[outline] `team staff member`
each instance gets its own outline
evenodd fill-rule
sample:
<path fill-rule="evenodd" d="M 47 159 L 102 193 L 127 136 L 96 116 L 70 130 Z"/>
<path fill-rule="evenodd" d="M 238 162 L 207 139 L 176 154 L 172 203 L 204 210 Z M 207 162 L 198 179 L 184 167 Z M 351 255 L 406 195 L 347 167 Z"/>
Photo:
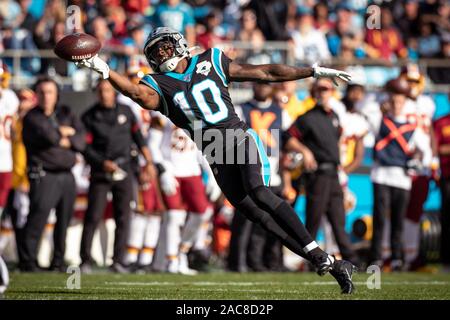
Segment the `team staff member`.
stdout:
<path fill-rule="evenodd" d="M 76 161 L 76 152 L 82 152 L 85 146 L 85 139 L 82 124 L 71 112 L 69 108 L 58 105 L 58 84 L 51 78 L 45 77 L 38 80 L 34 87 L 38 100 L 38 106 L 28 112 L 23 121 L 23 141 L 26 149 L 27 157 L 28 176 L 30 184 L 30 210 L 19 247 L 20 269 L 24 271 L 34 271 L 38 270 L 37 259 L 37 251 L 40 238 L 47 221 L 51 209 L 55 207 L 57 219 L 54 232 L 54 253 L 50 268 L 52 270 L 65 272 L 64 259 L 66 231 L 73 214 L 76 190 L 75 181 L 71 171 Z"/>
<path fill-rule="evenodd" d="M 371 171 L 374 192 L 373 223 L 373 235 L 370 256 L 372 264 L 383 267 L 382 243 L 385 221 L 390 214 L 391 228 L 390 236 L 391 248 L 391 262 L 390 266 L 393 271 L 402 271 L 404 262 L 403 243 L 403 224 L 409 200 L 412 180 L 407 170 L 412 169 L 413 159 L 422 160 L 417 157 L 427 157 L 429 140 L 421 128 L 417 126 L 416 122 L 408 118 L 404 111 L 410 89 L 405 79 L 399 78 L 388 81 L 385 86 L 385 90 L 388 94 L 388 98 L 383 107 L 386 111 L 380 122 L 372 125 L 376 139 L 374 149 L 374 164 Z"/>
<path fill-rule="evenodd" d="M 298 152 L 303 154 L 306 185 L 306 227 L 314 239 L 319 228 L 323 214 L 327 214 L 328 219 L 331 223 L 340 252 L 344 259 L 348 260 L 355 264 L 360 264 L 351 246 L 350 240 L 345 230 L 345 212 L 343 198 L 343 193 L 338 176 L 338 168 L 340 164 L 339 143 L 341 131 L 338 117 L 333 111 L 331 105 L 333 90 L 333 84 L 331 80 L 323 78 L 316 81 L 312 90 L 317 102 L 314 108 L 298 118 L 285 134 L 285 148 L 290 151 Z"/>
<path fill-rule="evenodd" d="M 135 116 L 129 107 L 118 103 L 114 89 L 108 81 L 100 80 L 97 86 L 98 102 L 82 116 L 82 120 L 86 127 L 88 144 L 84 155 L 91 168 L 91 176 L 88 197 L 88 207 L 85 215 L 80 254 L 82 261 L 82 272 L 90 272 L 92 264 L 91 249 L 93 236 L 107 204 L 107 195 L 111 190 L 113 197 L 114 220 L 116 224 L 114 246 L 114 250 L 112 270 L 116 272 L 125 272 L 123 260 L 126 248 L 133 195 L 133 175 L 131 169 L 131 148 L 134 142 L 141 152 L 146 162 L 143 172 L 142 179 L 148 181 L 156 175 L 149 149 L 146 145 Z"/>
<path fill-rule="evenodd" d="M 441 231 L 441 258 L 442 262 L 448 270 L 450 267 L 450 115 L 447 115 L 435 121 L 433 125 L 436 139 L 441 170 L 440 184 L 441 188 Z"/>

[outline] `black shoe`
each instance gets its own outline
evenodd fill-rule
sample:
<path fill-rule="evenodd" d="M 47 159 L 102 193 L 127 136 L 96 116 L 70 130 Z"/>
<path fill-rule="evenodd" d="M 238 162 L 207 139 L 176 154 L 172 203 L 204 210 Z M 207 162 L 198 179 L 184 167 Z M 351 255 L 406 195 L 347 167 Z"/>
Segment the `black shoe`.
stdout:
<path fill-rule="evenodd" d="M 114 273 L 126 274 L 130 273 L 130 270 L 128 268 L 117 262 L 114 262 L 109 268 L 110 271 Z"/>
<path fill-rule="evenodd" d="M 343 260 L 339 260 L 334 262 L 333 267 L 329 272 L 337 281 L 341 288 L 341 293 L 346 294 L 350 294 L 356 290 L 352 281 L 352 277 L 353 273 L 357 271 L 357 268 L 351 263 L 347 261 Z"/>
<path fill-rule="evenodd" d="M 47 269 L 47 271 L 56 272 L 66 273 L 69 266 L 64 263 L 52 263 Z"/>
<path fill-rule="evenodd" d="M 92 274 L 93 272 L 93 264 L 89 262 L 83 262 L 79 267 L 82 274 Z"/>
<path fill-rule="evenodd" d="M 53 265 L 53 264 L 46 270 L 52 272 L 66 273 L 68 268 L 69 267 L 65 264 L 57 265 Z"/>

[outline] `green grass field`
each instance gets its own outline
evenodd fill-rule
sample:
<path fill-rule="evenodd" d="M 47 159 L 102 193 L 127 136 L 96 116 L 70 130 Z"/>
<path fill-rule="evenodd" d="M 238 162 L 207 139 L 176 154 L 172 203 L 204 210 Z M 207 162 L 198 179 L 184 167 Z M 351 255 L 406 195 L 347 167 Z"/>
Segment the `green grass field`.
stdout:
<path fill-rule="evenodd" d="M 165 300 L 200 299 L 249 299 L 253 300 L 268 299 L 421 299 L 450 299 L 450 274 L 427 274 L 421 273 L 381 274 L 381 289 L 368 290 L 366 282 L 370 275 L 365 273 L 361 273 L 354 276 L 358 291 L 352 296 L 341 295 L 338 286 L 330 275 L 320 277 L 312 273 L 259 273 L 247 274 L 225 273 L 208 273 L 192 277 L 188 276 L 166 274 L 124 275 L 109 273 L 103 273 L 81 276 L 81 289 L 68 289 L 66 285 L 69 274 L 38 273 L 40 274 L 12 273 L 10 286 L 5 295 L 5 299 L 161 299 Z"/>

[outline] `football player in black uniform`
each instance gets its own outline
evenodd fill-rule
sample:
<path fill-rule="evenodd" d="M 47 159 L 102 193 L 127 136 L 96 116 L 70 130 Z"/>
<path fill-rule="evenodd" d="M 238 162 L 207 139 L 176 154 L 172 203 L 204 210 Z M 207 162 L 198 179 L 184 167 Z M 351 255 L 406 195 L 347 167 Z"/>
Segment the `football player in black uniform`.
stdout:
<path fill-rule="evenodd" d="M 271 192 L 268 186 L 270 178 L 270 168 L 265 150 L 257 134 L 246 126 L 236 115 L 228 90 L 229 82 L 237 81 L 281 82 L 312 77 L 328 77 L 333 79 L 350 80 L 350 75 L 342 71 L 317 66 L 301 68 L 278 64 L 252 65 L 233 62 L 221 51 L 215 48 L 207 50 L 201 54 L 192 56 L 183 35 L 167 27 L 161 27 L 154 30 L 149 36 L 145 44 L 144 53 L 150 65 L 157 73 L 145 75 L 137 86 L 110 68 L 106 63 L 97 56 L 77 62 L 77 66 L 89 68 L 99 73 L 104 79 L 108 79 L 117 90 L 129 97 L 146 109 L 159 111 L 165 115 L 177 126 L 186 130 L 191 136 L 209 161 L 218 184 L 230 202 L 251 220 L 261 224 L 265 229 L 274 234 L 292 251 L 312 262 L 320 276 L 330 272 L 338 282 L 343 293 L 353 293 L 352 275 L 355 268 L 350 262 L 339 260 L 321 250 L 309 234 L 293 209 L 288 203 Z"/>

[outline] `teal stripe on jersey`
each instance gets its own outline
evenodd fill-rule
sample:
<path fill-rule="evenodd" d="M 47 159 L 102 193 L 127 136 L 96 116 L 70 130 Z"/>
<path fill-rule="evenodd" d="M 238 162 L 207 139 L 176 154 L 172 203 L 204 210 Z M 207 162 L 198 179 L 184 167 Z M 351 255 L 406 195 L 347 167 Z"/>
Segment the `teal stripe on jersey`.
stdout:
<path fill-rule="evenodd" d="M 248 129 L 247 132 L 251 135 L 255 142 L 256 143 L 260 159 L 262 166 L 261 171 L 262 169 L 262 174 L 263 182 L 265 186 L 269 186 L 271 175 L 270 163 L 264 147 L 264 145 L 257 133 L 252 129 Z"/>
<path fill-rule="evenodd" d="M 219 49 L 215 48 L 212 48 L 212 59 L 214 68 L 217 74 L 218 74 L 222 81 L 225 86 L 228 86 L 228 83 L 223 70 L 221 61 L 221 57 L 222 53 Z"/>
<path fill-rule="evenodd" d="M 178 80 L 182 80 L 183 81 L 188 82 L 191 80 L 193 72 L 198 60 L 198 55 L 191 58 L 190 63 L 188 67 L 185 71 L 184 73 L 169 72 L 165 73 L 167 75 Z"/>
<path fill-rule="evenodd" d="M 156 81 L 155 81 L 151 75 L 146 75 L 140 80 L 152 88 L 156 91 L 157 91 L 160 96 L 162 96 L 163 95 L 161 90 L 159 86 Z"/>

